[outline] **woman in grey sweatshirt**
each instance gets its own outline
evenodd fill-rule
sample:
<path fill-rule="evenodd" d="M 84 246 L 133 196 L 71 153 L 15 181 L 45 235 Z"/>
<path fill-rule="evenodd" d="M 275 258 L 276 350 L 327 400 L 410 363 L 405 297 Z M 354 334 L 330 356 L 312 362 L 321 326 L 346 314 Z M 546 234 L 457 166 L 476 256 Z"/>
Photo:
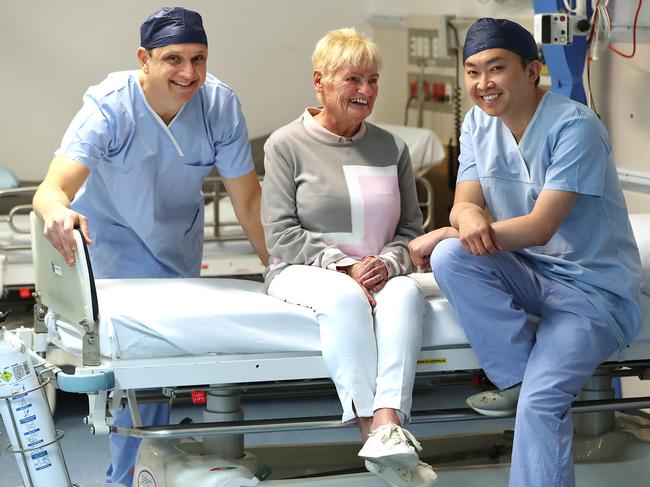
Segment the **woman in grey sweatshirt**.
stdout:
<path fill-rule="evenodd" d="M 418 460 L 419 443 L 401 425 L 409 419 L 416 364 L 421 345 L 424 299 L 417 283 L 405 275 L 413 270 L 406 244 L 421 233 L 421 221 L 408 149 L 401 139 L 366 121 L 377 97 L 380 60 L 376 45 L 351 28 L 332 31 L 319 41 L 312 57 L 314 87 L 323 107 L 306 109 L 299 118 L 273 133 L 265 145 L 265 177 L 263 185 L 262 218 L 271 258 L 266 278 L 269 294 L 312 310 L 319 321 L 323 358 L 335 384 L 343 409 L 343 422 L 356 419 L 366 444 L 358 454 L 366 460 L 366 467 L 394 486 L 428 486 L 436 479 L 432 468 Z"/>

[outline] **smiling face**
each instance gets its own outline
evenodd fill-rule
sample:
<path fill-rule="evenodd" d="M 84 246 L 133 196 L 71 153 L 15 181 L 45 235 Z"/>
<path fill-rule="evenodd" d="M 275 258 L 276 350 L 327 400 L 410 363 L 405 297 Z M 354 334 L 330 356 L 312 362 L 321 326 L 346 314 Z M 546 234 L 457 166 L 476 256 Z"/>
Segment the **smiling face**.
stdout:
<path fill-rule="evenodd" d="M 529 113 L 531 101 L 534 101 L 537 91 L 535 83 L 539 76 L 541 65 L 538 61 L 532 61 L 523 68 L 520 56 L 509 50 L 496 48 L 482 51 L 471 56 L 465 61 L 465 86 L 473 102 L 491 116 L 496 116 L 506 120 L 518 117 L 521 113 Z"/>
<path fill-rule="evenodd" d="M 193 97 L 204 83 L 206 78 L 207 46 L 200 44 L 176 44 L 153 49 L 149 51 L 142 48 L 138 49 L 138 56 L 142 70 L 141 83 L 149 104 L 164 119 L 175 116 L 183 105 Z"/>
<path fill-rule="evenodd" d="M 335 72 L 331 79 L 326 79 L 320 71 L 314 71 L 314 86 L 323 104 L 322 116 L 340 129 L 335 132 L 339 133 L 341 126 L 346 134 L 342 133 L 338 135 L 347 135 L 350 129 L 356 131 L 360 125 L 372 112 L 378 93 L 378 82 L 379 76 L 376 66 L 364 67 L 366 68 L 345 66 Z"/>

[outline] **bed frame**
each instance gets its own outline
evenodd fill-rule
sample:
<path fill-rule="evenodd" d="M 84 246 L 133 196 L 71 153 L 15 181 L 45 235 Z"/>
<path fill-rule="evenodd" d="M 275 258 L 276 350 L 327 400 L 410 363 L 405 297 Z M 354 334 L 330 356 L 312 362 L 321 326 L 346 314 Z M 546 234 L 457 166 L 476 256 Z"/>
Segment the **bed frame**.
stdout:
<path fill-rule="evenodd" d="M 43 321 L 48 312 L 65 318 L 67 322 L 76 324 L 83 335 L 82 365 L 71 375 L 58 371 L 55 376 L 58 389 L 89 395 L 89 414 L 85 419 L 94 434 L 104 434 L 110 431 L 146 439 L 176 439 L 191 436 L 219 437 L 213 444 L 214 453 L 230 458 L 244 457 L 243 434 L 254 432 L 289 431 L 344 427 L 336 417 L 298 418 L 271 420 L 242 421 L 239 398 L 240 390 L 255 384 L 288 387 L 305 385 L 305 381 L 323 381 L 329 377 L 319 352 L 287 352 L 252 354 L 211 354 L 139 359 L 110 359 L 100 355 L 98 333 L 101 304 L 98 300 L 87 250 L 79 232 L 75 232 L 78 252 L 76 265 L 69 267 L 44 237 L 42 221 L 33 212 L 31 216 L 36 282 L 36 303 L 34 337 L 31 345 L 36 352 L 45 352 L 47 347 L 47 328 Z M 601 366 L 579 397 L 573 408 L 574 413 L 590 413 L 576 419 L 576 429 L 583 434 L 593 436 L 605 434 L 613 428 L 614 410 L 650 408 L 650 397 L 614 399 L 611 384 L 612 376 L 637 376 L 644 380 L 650 378 L 650 340 L 635 342 L 623 352 Z M 173 399 L 176 394 L 198 388 L 207 390 L 207 410 L 219 413 L 203 424 L 142 426 L 137 410 L 138 389 L 160 388 L 164 396 Z M 465 343 L 449 347 L 423 349 L 418 360 L 417 375 L 434 381 L 462 375 L 470 377 L 480 372 L 480 366 L 469 345 Z M 413 412 L 413 424 L 486 419 L 466 409 Z M 134 419 L 134 428 L 112 427 L 106 404 L 118 405 L 124 397 Z M 110 391 L 117 391 L 111 400 Z"/>

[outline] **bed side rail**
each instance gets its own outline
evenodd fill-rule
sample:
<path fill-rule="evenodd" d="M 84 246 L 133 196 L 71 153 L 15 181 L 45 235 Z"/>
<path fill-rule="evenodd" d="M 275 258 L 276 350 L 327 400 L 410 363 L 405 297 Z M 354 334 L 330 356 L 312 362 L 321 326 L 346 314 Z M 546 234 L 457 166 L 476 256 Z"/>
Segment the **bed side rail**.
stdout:
<path fill-rule="evenodd" d="M 18 235 L 30 235 L 30 225 L 27 217 L 32 210 L 31 200 L 38 187 L 36 186 L 28 186 L 24 187 L 5 189 L 0 190 L 0 224 L 6 224 L 13 234 Z M 31 243 L 27 240 L 24 242 L 16 242 L 4 240 L 0 242 L 0 250 L 4 251 L 21 250 L 27 250 L 31 248 Z M 12 200 L 17 200 L 21 202 L 17 204 L 12 204 Z M 4 208 L 8 208 L 5 214 Z M 26 199 L 30 203 L 25 203 Z"/>
<path fill-rule="evenodd" d="M 205 241 L 223 241 L 246 240 L 247 238 L 238 221 L 228 220 L 221 213 L 219 202 L 227 195 L 222 178 L 218 176 L 210 176 L 205 179 L 203 183 L 203 188 L 204 200 L 206 204 Z M 262 178 L 258 176 L 260 183 Z M 233 231 L 228 232 L 229 228 Z"/>

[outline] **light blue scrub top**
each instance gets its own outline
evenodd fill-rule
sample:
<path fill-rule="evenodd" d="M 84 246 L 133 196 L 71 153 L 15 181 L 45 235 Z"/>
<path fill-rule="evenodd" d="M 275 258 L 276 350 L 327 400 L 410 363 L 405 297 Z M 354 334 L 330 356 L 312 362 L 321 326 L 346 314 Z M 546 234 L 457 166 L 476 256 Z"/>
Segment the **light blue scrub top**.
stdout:
<path fill-rule="evenodd" d="M 95 274 L 99 278 L 164 277 L 193 277 L 199 275 L 203 241 L 204 213 L 202 181 L 215 164 L 223 178 L 237 178 L 253 170 L 246 125 L 237 97 L 231 89 L 209 74 L 204 84 L 167 127 L 148 104 L 138 80 L 138 71 L 112 73 L 98 85 L 89 88 L 85 94 L 83 106 L 71 123 L 56 154 L 78 161 L 90 170 L 90 175 L 72 203 L 74 209 L 89 218 L 90 232 L 94 242 L 89 248 Z"/>
<path fill-rule="evenodd" d="M 517 250 L 542 274 L 579 290 L 616 326 L 620 347 L 629 344 L 638 331 L 640 320 L 638 304 L 641 269 L 640 258 L 629 220 L 626 206 L 612 159 L 609 137 L 603 125 L 588 107 L 558 94 L 546 92 L 518 145 L 505 123 L 475 106 L 467 114 L 462 127 L 460 163 L 458 181 L 479 180 L 489 212 L 496 221 L 530 214 L 540 192 L 545 189 L 579 193 L 577 201 L 556 233 L 546 245 Z"/>

